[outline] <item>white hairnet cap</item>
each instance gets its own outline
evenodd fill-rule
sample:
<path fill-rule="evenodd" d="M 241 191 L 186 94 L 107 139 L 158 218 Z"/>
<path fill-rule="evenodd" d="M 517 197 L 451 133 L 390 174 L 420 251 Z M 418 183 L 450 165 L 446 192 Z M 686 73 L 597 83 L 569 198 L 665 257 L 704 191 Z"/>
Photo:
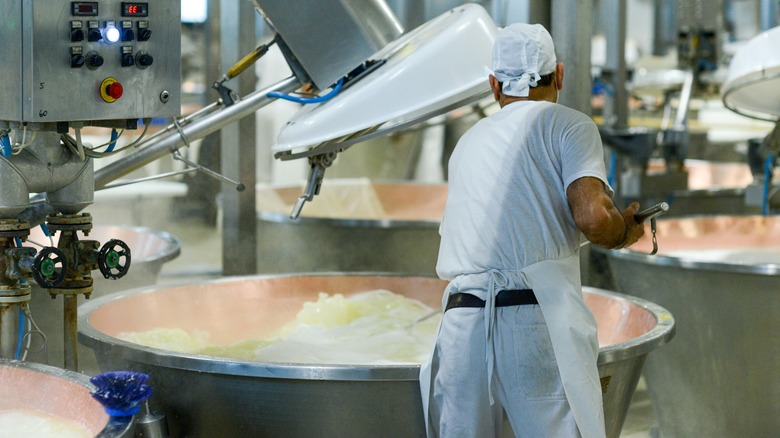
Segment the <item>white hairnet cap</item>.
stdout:
<path fill-rule="evenodd" d="M 548 31 L 540 24 L 515 23 L 503 28 L 499 33 L 493 46 L 492 71 L 497 80 L 503 84 L 502 90 L 504 94 L 518 97 L 527 97 L 529 93 L 529 88 L 537 85 L 540 76 L 555 72 L 556 58 L 552 39 Z"/>

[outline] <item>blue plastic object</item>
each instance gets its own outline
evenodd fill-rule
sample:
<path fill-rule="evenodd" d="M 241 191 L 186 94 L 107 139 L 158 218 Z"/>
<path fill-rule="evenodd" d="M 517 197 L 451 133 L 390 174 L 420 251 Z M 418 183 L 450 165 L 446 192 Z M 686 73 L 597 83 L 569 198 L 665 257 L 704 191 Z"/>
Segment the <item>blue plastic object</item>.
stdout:
<path fill-rule="evenodd" d="M 0 137 L 0 154 L 4 157 L 8 158 L 8 157 L 12 156 L 12 149 L 9 138 L 7 133 L 3 133 Z"/>
<path fill-rule="evenodd" d="M 146 384 L 149 378 L 147 374 L 129 371 L 111 371 L 91 377 L 90 382 L 96 387 L 91 396 L 100 402 L 109 416 L 116 417 L 132 416 L 140 411 L 140 404 L 151 396 L 152 388 Z"/>
<path fill-rule="evenodd" d="M 343 77 L 337 83 L 333 89 L 328 93 L 322 96 L 310 98 L 305 98 L 277 92 L 269 92 L 266 97 L 272 98 L 276 98 L 290 101 L 303 104 L 311 104 L 324 102 L 336 96 L 342 88 L 344 81 Z"/>
<path fill-rule="evenodd" d="M 766 159 L 764 167 L 765 173 L 763 192 L 762 208 L 762 212 L 765 216 L 769 214 L 769 189 L 771 181 L 772 172 L 772 168 L 774 161 L 774 155 L 770 154 L 768 158 Z"/>

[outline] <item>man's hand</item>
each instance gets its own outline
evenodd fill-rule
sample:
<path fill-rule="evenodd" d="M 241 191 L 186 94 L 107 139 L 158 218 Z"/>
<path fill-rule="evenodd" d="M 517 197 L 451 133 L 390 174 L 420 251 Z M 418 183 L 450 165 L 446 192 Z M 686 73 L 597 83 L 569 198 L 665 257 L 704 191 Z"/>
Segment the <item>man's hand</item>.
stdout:
<path fill-rule="evenodd" d="M 624 240 L 621 244 L 611 249 L 619 249 L 628 247 L 638 241 L 644 234 L 644 225 L 636 222 L 635 215 L 639 210 L 640 206 L 638 202 L 633 202 L 626 209 L 621 212 L 621 214 L 626 225 L 626 235 Z"/>
<path fill-rule="evenodd" d="M 612 249 L 618 249 L 626 247 L 636 242 L 644 233 L 644 226 L 635 222 L 634 215 L 639 209 L 639 203 L 633 203 L 622 212 L 617 209 L 607 191 L 604 183 L 596 177 L 584 177 L 576 180 L 567 187 L 567 196 L 575 223 L 588 240 L 600 246 Z"/>

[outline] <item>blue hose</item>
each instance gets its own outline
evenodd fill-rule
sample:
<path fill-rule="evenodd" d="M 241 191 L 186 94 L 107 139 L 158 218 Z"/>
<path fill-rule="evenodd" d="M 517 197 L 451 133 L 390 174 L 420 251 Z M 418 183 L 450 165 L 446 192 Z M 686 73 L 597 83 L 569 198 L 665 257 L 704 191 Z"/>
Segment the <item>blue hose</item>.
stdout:
<path fill-rule="evenodd" d="M 17 247 L 22 248 L 23 244 L 21 238 L 17 237 L 15 237 L 15 242 Z M 20 283 L 23 285 L 27 284 L 26 280 L 22 279 L 21 278 Z"/>
<path fill-rule="evenodd" d="M 25 329 L 26 320 L 24 312 L 20 306 L 19 315 L 18 334 L 17 347 L 15 353 L 15 359 L 18 360 L 21 358 L 23 346 Z M 15 237 L 14 239 L 17 247 L 22 248 L 22 241 L 20 237 Z M 26 284 L 26 280 L 21 280 L 21 284 Z"/>
<path fill-rule="evenodd" d="M 772 166 L 774 162 L 774 155 L 770 154 L 768 158 L 766 159 L 764 168 L 765 172 L 765 177 L 763 191 L 762 212 L 765 216 L 769 214 L 769 189 L 771 181 L 772 171 Z"/>
<path fill-rule="evenodd" d="M 111 133 L 110 142 L 105 152 L 112 152 L 116 146 L 116 142 L 118 137 L 118 133 L 116 129 L 112 129 Z"/>
<path fill-rule="evenodd" d="M 266 97 L 273 98 L 277 98 L 294 102 L 304 104 L 320 103 L 328 100 L 334 97 L 338 94 L 342 87 L 345 79 L 341 78 L 333 89 L 325 95 L 311 98 L 306 98 L 294 96 L 274 91 L 268 93 Z"/>
<path fill-rule="evenodd" d="M 12 156 L 12 150 L 9 138 L 6 131 L 0 137 L 0 154 L 4 157 L 8 158 L 8 157 Z"/>
<path fill-rule="evenodd" d="M 608 177 L 608 183 L 611 187 L 615 187 L 616 172 L 617 160 L 617 155 L 616 151 L 613 151 L 610 156 L 610 161 L 609 165 L 610 167 Z"/>
<path fill-rule="evenodd" d="M 51 234 L 48 228 L 45 223 L 41 223 L 40 226 L 46 237 L 51 237 Z"/>
<path fill-rule="evenodd" d="M 26 319 L 23 311 L 20 307 L 19 314 L 18 336 L 17 347 L 15 353 L 15 360 L 19 360 L 21 358 L 23 347 Z"/>

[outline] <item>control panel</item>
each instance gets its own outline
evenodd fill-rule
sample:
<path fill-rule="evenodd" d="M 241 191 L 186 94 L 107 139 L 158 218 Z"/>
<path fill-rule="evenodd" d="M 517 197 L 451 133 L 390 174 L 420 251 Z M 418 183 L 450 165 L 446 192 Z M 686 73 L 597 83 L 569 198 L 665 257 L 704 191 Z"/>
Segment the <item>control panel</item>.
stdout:
<path fill-rule="evenodd" d="M 180 115 L 181 97 L 180 0 L 121 1 L 115 0 L 81 1 L 16 0 L 0 2 L 0 14 L 4 19 L 0 26 L 0 94 L 3 102 L 0 106 L 0 120 L 34 123 L 119 120 Z"/>

